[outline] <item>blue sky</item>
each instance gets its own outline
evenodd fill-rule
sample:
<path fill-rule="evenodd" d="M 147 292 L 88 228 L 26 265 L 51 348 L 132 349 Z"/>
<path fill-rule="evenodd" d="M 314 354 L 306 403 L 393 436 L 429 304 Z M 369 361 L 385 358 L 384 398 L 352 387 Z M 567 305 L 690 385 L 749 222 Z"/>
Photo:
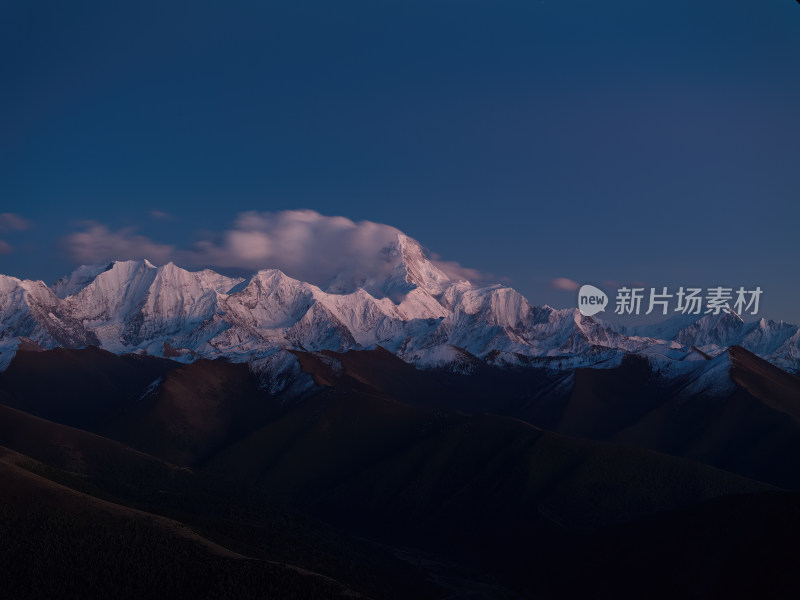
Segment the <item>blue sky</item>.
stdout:
<path fill-rule="evenodd" d="M 800 4 L 792 0 L 647 2 L 411 0 L 398 1 L 284 2 L 30 2 L 0 6 L 0 75 L 0 212 L 26 219 L 26 227 L 0 219 L 0 273 L 50 281 L 70 270 L 77 260 L 63 240 L 96 227 L 182 248 L 230 229 L 241 213 L 303 209 L 392 225 L 414 237 L 443 258 L 502 278 L 537 304 L 574 306 L 574 292 L 552 289 L 551 280 L 562 277 L 583 283 L 642 282 L 649 286 L 762 286 L 762 315 L 800 322 L 800 167 Z"/>

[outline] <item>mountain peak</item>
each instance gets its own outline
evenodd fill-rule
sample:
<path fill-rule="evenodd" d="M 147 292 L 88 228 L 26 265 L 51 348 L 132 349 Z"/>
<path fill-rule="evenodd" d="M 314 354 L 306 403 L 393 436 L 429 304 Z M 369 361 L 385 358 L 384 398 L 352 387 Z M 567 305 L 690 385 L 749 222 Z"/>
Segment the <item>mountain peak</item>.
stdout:
<path fill-rule="evenodd" d="M 115 352 L 145 351 L 161 355 L 165 347 L 184 349 L 193 356 L 221 357 L 242 361 L 267 356 L 281 348 L 345 349 L 373 347 L 376 343 L 423 365 L 428 359 L 454 356 L 452 347 L 461 349 L 480 360 L 501 355 L 508 364 L 559 359 L 565 365 L 591 365 L 624 352 L 663 356 L 681 362 L 694 346 L 713 358 L 735 343 L 791 371 L 800 371 L 800 330 L 794 325 L 763 320 L 744 323 L 736 314 L 680 315 L 659 325 L 627 329 L 581 315 L 576 308 L 533 307 L 520 293 L 504 285 L 475 286 L 466 281 L 450 279 L 414 238 L 398 233 L 381 241 L 382 249 L 337 275 L 325 290 L 274 269 L 260 270 L 247 279 L 233 279 L 210 270 L 188 271 L 170 262 L 158 268 L 146 260 L 81 266 L 49 288 L 42 283 L 0 277 L 0 355 L 16 352 L 16 338 L 27 337 L 44 348 L 96 345 Z"/>
<path fill-rule="evenodd" d="M 405 281 L 415 285 L 434 295 L 440 295 L 448 285 L 452 283 L 451 279 L 428 259 L 423 248 L 420 243 L 406 235 L 399 234 L 397 244 L 400 250 L 401 264 L 405 272 Z"/>
<path fill-rule="evenodd" d="M 423 248 L 419 242 L 401 232 L 379 251 L 377 267 L 373 264 L 366 268 L 357 267 L 341 272 L 325 287 L 325 292 L 333 294 L 350 294 L 361 288 L 376 298 L 389 298 L 398 303 L 411 291 L 418 288 L 432 296 L 437 297 L 453 282 L 445 273 L 436 267 L 426 255 Z"/>

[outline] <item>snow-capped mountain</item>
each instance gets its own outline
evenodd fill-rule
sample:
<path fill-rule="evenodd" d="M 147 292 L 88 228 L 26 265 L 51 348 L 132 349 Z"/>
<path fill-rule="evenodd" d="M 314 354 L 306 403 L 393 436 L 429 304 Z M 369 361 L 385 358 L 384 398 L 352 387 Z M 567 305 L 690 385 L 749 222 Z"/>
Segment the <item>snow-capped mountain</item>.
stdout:
<path fill-rule="evenodd" d="M 45 283 L 0 276 L 0 368 L 5 368 L 21 343 L 41 348 L 97 346 L 118 353 L 145 353 L 190 361 L 197 357 L 225 357 L 236 362 L 260 362 L 282 349 L 341 351 L 380 346 L 421 367 L 445 367 L 467 372 L 481 364 L 508 366 L 536 365 L 556 369 L 610 363 L 630 352 L 681 361 L 703 356 L 716 356 L 732 345 L 740 345 L 790 371 L 800 371 L 800 334 L 796 325 L 763 320 L 746 324 L 734 314 L 698 317 L 680 316 L 661 324 L 627 330 L 581 314 L 575 309 L 557 310 L 547 306 L 534 307 L 516 290 L 501 285 L 481 286 L 451 279 L 427 258 L 419 242 L 399 233 L 395 241 L 381 250 L 379 275 L 365 276 L 357 271 L 341 273 L 323 287 L 296 280 L 275 269 L 259 271 L 246 279 L 229 278 L 210 270 L 190 272 L 171 263 L 158 267 L 145 260 L 83 266 L 49 287 Z"/>
<path fill-rule="evenodd" d="M 629 336 L 668 340 L 675 342 L 682 348 L 689 347 L 706 355 L 717 356 L 733 345 L 740 346 L 768 360 L 777 366 L 792 372 L 800 372 L 800 328 L 796 325 L 781 321 L 763 319 L 747 323 L 734 313 L 721 313 L 717 315 L 679 315 L 661 323 L 628 329 L 620 328 L 620 332 Z"/>

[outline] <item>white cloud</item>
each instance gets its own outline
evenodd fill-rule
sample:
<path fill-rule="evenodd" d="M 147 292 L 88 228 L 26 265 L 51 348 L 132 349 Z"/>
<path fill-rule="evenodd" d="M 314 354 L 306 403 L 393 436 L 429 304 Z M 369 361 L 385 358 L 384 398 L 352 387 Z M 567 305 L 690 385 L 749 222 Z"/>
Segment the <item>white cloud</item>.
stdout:
<path fill-rule="evenodd" d="M 136 260 L 147 259 L 157 263 L 168 263 L 175 250 L 173 246 L 156 243 L 144 236 L 135 234 L 133 228 L 124 228 L 117 231 L 112 231 L 104 225 L 92 222 L 85 231 L 73 233 L 65 238 L 64 247 L 73 259 L 83 264 L 96 263 L 112 260 Z"/>
<path fill-rule="evenodd" d="M 308 210 L 293 210 L 274 213 L 264 212 L 248 212 L 240 214 L 231 228 L 223 233 L 219 243 L 204 242 L 189 250 L 178 253 L 176 262 L 187 264 L 250 269 L 277 268 L 295 278 L 320 284 L 326 283 L 341 271 L 362 272 L 367 275 L 377 271 L 387 262 L 381 259 L 380 251 L 395 240 L 401 232 L 393 227 L 368 221 L 355 222 L 344 217 L 330 217 Z"/>
<path fill-rule="evenodd" d="M 0 213 L 0 231 L 20 231 L 28 229 L 31 224 L 28 220 L 15 213 Z"/>
<path fill-rule="evenodd" d="M 157 243 L 129 228 L 113 231 L 98 223 L 93 223 L 84 231 L 72 234 L 65 239 L 65 248 L 77 262 L 96 263 L 108 260 L 139 259 L 146 258 L 159 265 L 171 261 L 186 267 L 236 268 L 254 271 L 262 269 L 277 268 L 295 278 L 324 286 L 341 272 L 366 278 L 384 276 L 393 264 L 382 250 L 394 242 L 402 232 L 392 226 L 368 221 L 356 222 L 341 216 L 325 216 L 311 210 L 291 210 L 278 212 L 246 212 L 239 215 L 231 227 L 215 238 L 201 241 L 190 248 L 180 249 L 170 245 Z M 439 260 L 437 256 L 432 262 L 453 279 L 481 280 L 485 278 L 479 271 L 463 267 L 456 262 Z"/>
<path fill-rule="evenodd" d="M 551 287 L 555 289 L 561 290 L 572 291 L 576 291 L 580 288 L 580 284 L 568 278 L 561 277 L 554 279 L 550 282 Z"/>

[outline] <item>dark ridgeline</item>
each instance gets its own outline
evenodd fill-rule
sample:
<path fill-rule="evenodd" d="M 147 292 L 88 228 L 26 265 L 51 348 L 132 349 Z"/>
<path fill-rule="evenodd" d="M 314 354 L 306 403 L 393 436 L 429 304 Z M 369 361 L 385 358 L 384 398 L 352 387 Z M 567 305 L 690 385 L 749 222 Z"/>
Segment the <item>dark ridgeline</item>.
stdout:
<path fill-rule="evenodd" d="M 9 597 L 230 597 L 324 598 L 346 596 L 380 598 L 664 598 L 797 597 L 800 585 L 794 576 L 800 527 L 800 463 L 800 381 L 740 348 L 731 349 L 732 390 L 728 397 L 681 397 L 681 381 L 666 384 L 634 355 L 614 369 L 577 369 L 574 375 L 534 369 L 504 370 L 480 366 L 469 375 L 419 371 L 384 350 L 293 354 L 314 382 L 300 393 L 267 394 L 264 380 L 242 365 L 204 359 L 188 365 L 146 356 L 120 356 L 89 348 L 19 353 L 0 379 L 0 578 Z"/>

